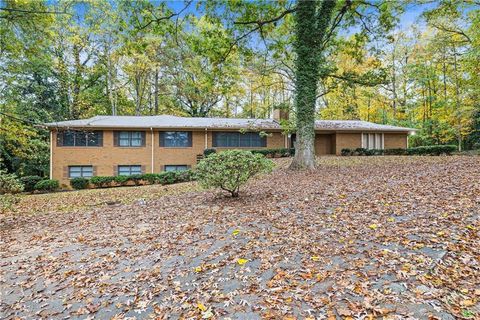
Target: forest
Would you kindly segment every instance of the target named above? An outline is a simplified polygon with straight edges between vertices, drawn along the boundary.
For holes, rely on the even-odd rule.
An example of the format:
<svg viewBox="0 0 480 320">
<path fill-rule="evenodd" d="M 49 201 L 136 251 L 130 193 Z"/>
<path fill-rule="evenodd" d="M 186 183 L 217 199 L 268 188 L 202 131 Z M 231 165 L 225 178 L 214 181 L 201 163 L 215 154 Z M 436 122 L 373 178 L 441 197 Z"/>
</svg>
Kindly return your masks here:
<svg viewBox="0 0 480 320">
<path fill-rule="evenodd" d="M 146 115 L 167 114 L 197 117 L 224 117 L 269 118 L 276 107 L 290 112 L 290 119 L 282 124 L 287 132 L 295 129 L 295 76 L 296 60 L 294 45 L 295 38 L 294 1 L 146 1 L 106 0 L 84 1 L 59 0 L 55 1 L 0 0 L 0 168 L 22 175 L 47 175 L 49 159 L 49 135 L 41 123 L 103 115 Z M 419 132 L 410 138 L 410 145 L 456 144 L 461 150 L 480 148 L 480 3 L 474 0 L 390 1 L 339 0 L 335 6 L 332 24 L 321 46 L 321 61 L 317 86 L 315 115 L 316 119 L 360 120 L 418 128 Z"/>
</svg>

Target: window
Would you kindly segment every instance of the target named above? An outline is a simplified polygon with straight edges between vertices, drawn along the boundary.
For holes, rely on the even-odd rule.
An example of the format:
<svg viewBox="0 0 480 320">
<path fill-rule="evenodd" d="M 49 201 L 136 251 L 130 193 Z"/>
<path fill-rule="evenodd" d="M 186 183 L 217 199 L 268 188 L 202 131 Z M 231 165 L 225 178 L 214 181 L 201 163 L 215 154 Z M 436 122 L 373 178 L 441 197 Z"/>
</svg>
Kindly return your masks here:
<svg viewBox="0 0 480 320">
<path fill-rule="evenodd" d="M 140 147 L 145 146 L 145 132 L 139 131 L 120 131 L 118 132 L 114 132 L 114 144 L 115 146 L 126 147 Z"/>
<path fill-rule="evenodd" d="M 73 178 L 80 177 L 89 178 L 93 176 L 93 166 L 70 166 L 68 167 L 69 173 L 69 178 Z"/>
<path fill-rule="evenodd" d="M 188 169 L 188 166 L 186 165 L 165 165 L 164 167 L 164 171 L 184 171 Z"/>
<path fill-rule="evenodd" d="M 127 176 L 138 174 L 142 174 L 142 170 L 141 165 L 119 165 L 117 170 L 118 174 L 118 175 L 122 175 Z"/>
<path fill-rule="evenodd" d="M 173 131 L 169 132 L 160 132 L 160 146 L 163 147 L 191 147 L 192 145 L 192 132 L 182 131 Z"/>
<path fill-rule="evenodd" d="M 363 133 L 362 136 L 362 147 L 366 149 L 384 149 L 384 137 L 382 133 Z"/>
<path fill-rule="evenodd" d="M 90 146 L 103 146 L 103 131 L 75 131 L 69 130 L 67 131 L 62 131 L 57 133 L 57 146 L 77 146 L 81 147 Z"/>
<path fill-rule="evenodd" d="M 216 147 L 266 147 L 266 137 L 259 136 L 259 133 L 251 132 L 244 133 L 236 132 L 213 132 L 213 146 Z"/>
</svg>

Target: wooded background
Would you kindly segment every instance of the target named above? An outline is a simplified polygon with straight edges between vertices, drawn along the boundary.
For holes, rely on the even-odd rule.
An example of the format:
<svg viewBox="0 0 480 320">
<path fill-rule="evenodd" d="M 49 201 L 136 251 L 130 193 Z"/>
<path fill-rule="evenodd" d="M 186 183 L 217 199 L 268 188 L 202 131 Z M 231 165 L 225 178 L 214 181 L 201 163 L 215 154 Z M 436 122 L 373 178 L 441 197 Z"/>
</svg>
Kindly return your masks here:
<svg viewBox="0 0 480 320">
<path fill-rule="evenodd" d="M 214 1 L 197 2 L 113 1 L 0 1 L 0 145 L 1 165 L 9 171 L 24 175 L 45 175 L 48 170 L 48 131 L 35 126 L 44 122 L 84 118 L 96 115 L 144 115 L 167 114 L 202 117 L 236 117 L 269 118 L 275 108 L 289 109 L 291 121 L 283 124 L 286 130 L 292 130 L 295 113 L 293 106 L 295 61 L 293 47 L 295 1 L 222 2 Z M 336 17 L 339 27 L 332 30 L 324 51 L 318 90 L 316 115 L 318 119 L 355 119 L 418 128 L 420 133 L 410 139 L 411 145 L 442 144 L 448 143 L 459 144 L 465 149 L 480 148 L 480 3 L 476 1 L 358 1 L 338 0 Z"/>
</svg>

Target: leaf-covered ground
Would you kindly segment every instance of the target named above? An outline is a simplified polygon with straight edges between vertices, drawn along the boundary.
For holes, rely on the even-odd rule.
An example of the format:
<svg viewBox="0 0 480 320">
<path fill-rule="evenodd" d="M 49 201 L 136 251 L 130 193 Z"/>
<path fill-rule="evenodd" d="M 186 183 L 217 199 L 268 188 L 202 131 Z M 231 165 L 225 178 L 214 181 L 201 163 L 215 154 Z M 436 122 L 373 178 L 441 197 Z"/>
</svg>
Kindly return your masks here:
<svg viewBox="0 0 480 320">
<path fill-rule="evenodd" d="M 140 200 L 157 199 L 161 196 L 179 194 L 189 191 L 199 190 L 198 185 L 191 183 L 183 183 L 179 184 L 165 186 L 159 185 L 149 185 L 138 187 L 125 187 L 83 190 L 29 195 L 31 194 L 24 194 L 20 195 L 18 203 L 13 206 L 8 214 L 34 214 L 47 211 L 52 212 L 65 212 L 117 204 L 128 204 Z"/>
<path fill-rule="evenodd" d="M 253 181 L 238 199 L 223 198 L 219 193 L 190 190 L 145 201 L 55 212 L 46 204 L 42 213 L 31 215 L 17 213 L 0 217 L 0 318 L 104 318 L 124 319 L 173 318 L 292 319 L 315 318 L 371 319 L 376 318 L 399 319 L 475 319 L 480 317 L 480 217 L 480 157 L 408 157 L 322 158 L 318 171 L 296 173 L 285 170 L 286 159 L 274 173 Z"/>
</svg>

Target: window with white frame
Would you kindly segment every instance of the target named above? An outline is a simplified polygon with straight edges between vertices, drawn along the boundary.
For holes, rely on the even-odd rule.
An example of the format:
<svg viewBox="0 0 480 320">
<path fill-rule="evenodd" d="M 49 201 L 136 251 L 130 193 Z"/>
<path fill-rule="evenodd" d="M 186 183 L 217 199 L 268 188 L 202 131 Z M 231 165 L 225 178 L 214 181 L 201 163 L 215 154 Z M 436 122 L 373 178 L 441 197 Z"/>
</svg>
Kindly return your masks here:
<svg viewBox="0 0 480 320">
<path fill-rule="evenodd" d="M 69 178 L 76 178 L 80 177 L 89 178 L 93 176 L 93 166 L 69 166 L 68 169 Z"/>
<path fill-rule="evenodd" d="M 139 174 L 142 174 L 142 170 L 141 165 L 119 165 L 117 168 L 118 175 L 127 176 Z"/>
<path fill-rule="evenodd" d="M 384 149 L 384 137 L 383 133 L 363 133 L 362 136 L 362 148 L 369 149 Z"/>
</svg>

